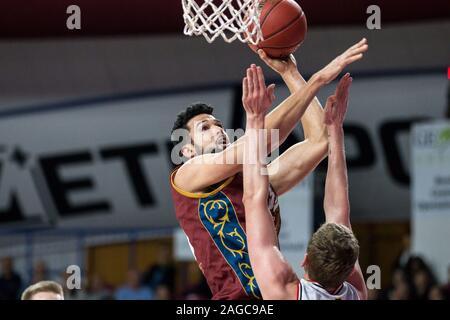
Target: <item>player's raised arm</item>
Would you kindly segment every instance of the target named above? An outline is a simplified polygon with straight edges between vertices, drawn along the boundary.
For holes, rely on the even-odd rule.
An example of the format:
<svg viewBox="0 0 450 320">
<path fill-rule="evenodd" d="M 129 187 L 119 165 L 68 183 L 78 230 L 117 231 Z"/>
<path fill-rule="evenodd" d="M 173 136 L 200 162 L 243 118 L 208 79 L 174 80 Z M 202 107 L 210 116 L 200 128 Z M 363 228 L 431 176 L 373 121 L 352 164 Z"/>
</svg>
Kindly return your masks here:
<svg viewBox="0 0 450 320">
<path fill-rule="evenodd" d="M 324 111 L 317 97 L 314 97 L 303 115 L 300 119 L 304 134 L 304 140 L 296 144 L 284 153 L 269 166 L 270 182 L 277 194 L 281 195 L 293 188 L 296 185 L 308 174 L 315 169 L 320 162 L 325 158 L 328 150 L 328 145 L 326 129 L 324 122 Z M 307 83 L 300 73 L 295 59 L 292 54 L 286 60 L 270 58 L 261 48 L 258 52 L 260 57 L 266 64 L 280 75 L 289 89 L 290 93 L 294 93 L 302 88 Z"/>
<path fill-rule="evenodd" d="M 326 104 L 325 123 L 327 127 L 329 138 L 328 167 L 325 186 L 324 207 L 327 222 L 332 222 L 342 224 L 350 228 L 350 209 L 348 191 L 348 182 L 344 143 L 343 121 L 347 110 L 348 100 L 348 91 L 353 79 L 347 73 L 341 80 L 336 90 L 335 94 L 329 97 Z"/>
<path fill-rule="evenodd" d="M 311 103 L 318 92 L 323 86 L 331 82 L 349 65 L 363 58 L 363 55 L 368 49 L 367 39 L 363 39 L 332 60 L 329 64 L 317 72 L 305 83 L 301 82 L 299 76 L 301 77 L 296 67 L 292 62 L 282 67 L 278 63 L 284 64 L 286 62 L 265 59 L 265 62 L 280 73 L 290 89 L 295 92 L 290 96 L 300 96 L 297 100 L 293 101 L 296 105 L 284 115 L 285 111 L 279 106 L 269 113 L 266 120 L 266 128 L 280 128 L 280 140 L 284 141 L 298 122 L 302 117 L 307 107 Z"/>
<path fill-rule="evenodd" d="M 341 224 L 351 229 L 347 169 L 345 155 L 344 139 L 343 122 L 346 114 L 348 103 L 348 93 L 353 79 L 347 73 L 341 80 L 334 95 L 330 96 L 327 101 L 325 111 L 325 123 L 327 127 L 329 138 L 328 170 L 326 179 L 324 203 L 324 209 L 327 223 L 334 223 Z M 358 261 L 357 261 L 353 270 L 347 280 L 350 283 L 356 288 L 361 299 L 366 299 L 367 293 L 365 282 Z"/>
<path fill-rule="evenodd" d="M 271 152 L 284 142 L 304 114 L 307 108 L 318 92 L 323 86 L 334 80 L 345 67 L 354 62 L 362 58 L 363 54 L 368 49 L 365 39 L 346 51 L 335 59 L 325 67 L 311 77 L 299 90 L 292 94 L 265 117 L 265 125 L 270 135 L 270 129 L 279 129 L 279 141 L 274 143 L 269 139 L 266 140 L 267 148 L 267 152 Z M 243 140 L 239 139 L 221 152 L 197 155 L 183 165 L 178 171 L 175 177 L 175 184 L 182 189 L 192 192 L 196 192 L 224 180 L 229 177 L 242 170 L 243 150 Z M 263 78 L 262 69 L 253 65 L 247 71 L 247 78 L 250 73 L 259 75 L 258 77 Z M 302 171 L 309 172 L 312 166 L 308 163 L 303 167 Z M 265 89 L 273 92 L 273 86 L 270 86 Z M 309 157 L 309 153 L 305 153 L 302 157 Z M 225 161 L 225 159 L 234 159 L 234 161 Z"/>
<path fill-rule="evenodd" d="M 254 99 L 260 90 L 264 90 L 264 83 L 251 78 L 243 78 L 243 104 L 246 111 L 247 119 L 245 138 L 245 145 L 243 171 L 244 181 L 244 195 L 243 200 L 245 207 L 247 240 L 250 259 L 254 273 L 264 299 L 294 299 L 298 280 L 292 269 L 283 257 L 277 246 L 278 241 L 274 224 L 267 205 L 269 182 L 264 161 L 266 156 L 265 145 L 267 137 L 264 132 L 265 114 L 269 107 L 262 99 Z"/>
<path fill-rule="evenodd" d="M 279 157 L 273 161 L 269 167 L 270 182 L 279 196 L 288 191 L 304 179 L 304 177 L 314 170 L 321 161 L 325 158 L 328 151 L 328 146 L 327 131 L 324 122 L 324 113 L 321 105 L 317 97 L 314 97 L 301 119 L 305 140 L 291 147 Z M 300 74 L 293 56 L 285 60 L 270 59 L 261 49 L 259 52 L 261 59 L 265 61 L 267 65 L 280 74 L 286 84 L 291 92 L 299 90 L 307 83 Z M 335 59 L 313 77 L 324 77 L 326 80 L 332 77 L 348 63 L 362 57 L 362 53 L 368 49 L 367 40 L 363 39 L 358 43 L 347 50 Z"/>
<path fill-rule="evenodd" d="M 258 52 L 261 59 L 271 68 L 280 75 L 287 86 L 291 94 L 292 94 L 299 90 L 306 85 L 307 81 L 303 77 L 298 69 L 295 57 L 291 55 L 284 60 L 270 58 L 261 48 Z M 326 129 L 323 120 L 324 114 L 322 106 L 317 97 L 314 97 L 310 105 L 305 112 L 301 120 L 302 126 L 304 131 L 305 141 L 309 140 L 314 143 L 326 140 Z M 324 151 L 325 155 L 327 147 Z"/>
</svg>

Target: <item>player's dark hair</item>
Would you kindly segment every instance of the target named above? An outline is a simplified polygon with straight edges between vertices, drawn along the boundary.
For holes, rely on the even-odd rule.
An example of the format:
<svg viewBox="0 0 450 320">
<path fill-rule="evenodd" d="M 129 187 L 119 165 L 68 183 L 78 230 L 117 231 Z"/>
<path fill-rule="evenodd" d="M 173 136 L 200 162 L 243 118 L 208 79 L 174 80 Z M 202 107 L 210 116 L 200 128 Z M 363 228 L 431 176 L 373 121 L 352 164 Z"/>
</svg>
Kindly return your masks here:
<svg viewBox="0 0 450 320">
<path fill-rule="evenodd" d="M 174 131 L 180 129 L 184 129 L 188 130 L 187 123 L 193 118 L 198 115 L 203 114 L 207 114 L 212 115 L 214 110 L 212 106 L 201 102 L 197 102 L 190 105 L 183 111 L 178 114 L 175 121 L 172 129 L 171 134 L 172 135 Z M 177 145 L 180 141 L 172 141 L 173 145 Z"/>
</svg>

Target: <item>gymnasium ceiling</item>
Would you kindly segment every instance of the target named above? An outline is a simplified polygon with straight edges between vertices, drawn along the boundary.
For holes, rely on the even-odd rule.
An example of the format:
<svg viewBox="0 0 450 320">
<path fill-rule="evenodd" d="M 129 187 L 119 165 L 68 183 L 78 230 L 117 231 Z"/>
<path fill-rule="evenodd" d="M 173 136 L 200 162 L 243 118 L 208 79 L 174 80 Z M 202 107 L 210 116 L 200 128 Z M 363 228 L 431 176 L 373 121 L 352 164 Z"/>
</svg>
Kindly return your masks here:
<svg viewBox="0 0 450 320">
<path fill-rule="evenodd" d="M 155 34 L 181 33 L 183 26 L 181 0 L 0 0 L 0 38 L 41 38 L 75 36 L 151 35 Z M 366 9 L 370 4 L 379 4 L 381 11 L 383 24 L 411 22 L 450 18 L 450 0 L 444 0 L 300 0 L 299 2 L 306 13 L 310 26 L 357 25 L 364 25 L 367 18 Z M 79 32 L 66 30 L 66 8 L 73 3 L 81 7 L 82 28 Z"/>
</svg>

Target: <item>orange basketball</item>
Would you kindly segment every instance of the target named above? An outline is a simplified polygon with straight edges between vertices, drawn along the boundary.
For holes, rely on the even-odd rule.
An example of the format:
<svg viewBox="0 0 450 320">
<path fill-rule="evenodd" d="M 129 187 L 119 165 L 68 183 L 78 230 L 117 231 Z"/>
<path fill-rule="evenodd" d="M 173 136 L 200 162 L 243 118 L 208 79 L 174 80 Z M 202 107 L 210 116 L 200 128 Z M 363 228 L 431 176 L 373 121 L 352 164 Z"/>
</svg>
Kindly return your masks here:
<svg viewBox="0 0 450 320">
<path fill-rule="evenodd" d="M 263 49 L 269 57 L 276 58 L 287 58 L 291 53 L 295 52 L 305 39 L 307 31 L 307 22 L 306 17 L 301 7 L 293 0 L 266 0 L 263 5 L 260 16 L 260 24 L 264 40 L 257 45 L 249 45 L 255 52 L 259 49 Z"/>
</svg>

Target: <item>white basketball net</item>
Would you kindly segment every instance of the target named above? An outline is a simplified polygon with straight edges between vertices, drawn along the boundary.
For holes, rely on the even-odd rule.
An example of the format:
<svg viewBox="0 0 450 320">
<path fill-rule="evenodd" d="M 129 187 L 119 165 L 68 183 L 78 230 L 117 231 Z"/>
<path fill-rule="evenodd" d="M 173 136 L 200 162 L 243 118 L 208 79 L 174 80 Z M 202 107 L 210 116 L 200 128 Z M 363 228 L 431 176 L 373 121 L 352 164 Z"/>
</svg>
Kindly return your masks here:
<svg viewBox="0 0 450 320">
<path fill-rule="evenodd" d="M 216 38 L 220 36 L 227 42 L 231 42 L 237 39 L 245 43 L 251 43 L 255 45 L 262 40 L 262 35 L 259 24 L 260 9 L 259 8 L 259 0 L 182 0 L 185 24 L 184 33 L 189 36 L 196 35 L 196 36 L 203 35 L 209 43 L 213 42 Z"/>
</svg>

